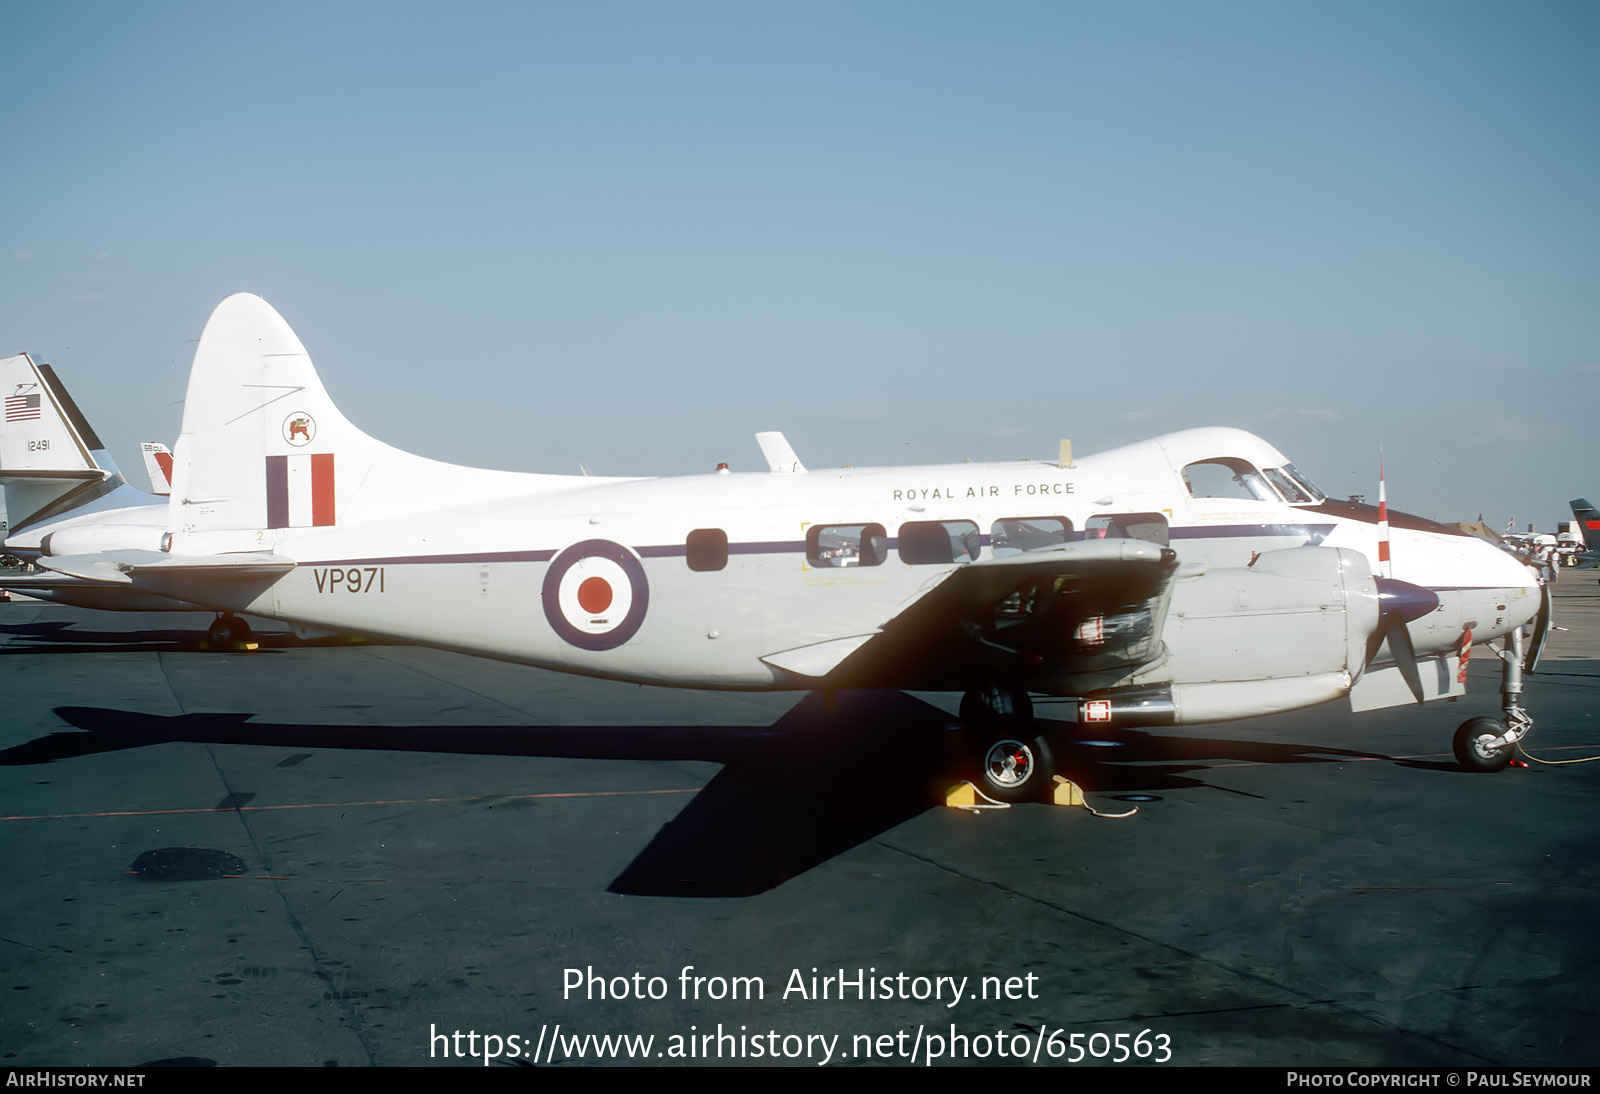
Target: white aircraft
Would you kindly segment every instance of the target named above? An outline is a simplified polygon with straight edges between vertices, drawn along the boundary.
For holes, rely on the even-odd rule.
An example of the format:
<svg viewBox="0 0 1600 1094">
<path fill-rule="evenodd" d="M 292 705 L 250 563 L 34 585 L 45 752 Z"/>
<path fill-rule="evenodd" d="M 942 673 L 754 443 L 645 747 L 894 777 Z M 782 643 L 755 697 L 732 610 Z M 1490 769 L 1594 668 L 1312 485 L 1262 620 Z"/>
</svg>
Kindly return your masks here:
<svg viewBox="0 0 1600 1094">
<path fill-rule="evenodd" d="M 1013 801 L 1035 795 L 1050 781 L 1049 729 L 1031 719 L 1030 692 L 1076 699 L 1079 723 L 1186 724 L 1241 719 L 1345 698 L 1356 711 L 1462 694 L 1470 646 L 1503 642 L 1505 720 L 1473 718 L 1456 732 L 1455 753 L 1469 769 L 1498 770 L 1532 723 L 1520 706 L 1521 672 L 1535 663 L 1550 607 L 1529 570 L 1495 548 L 1443 524 L 1325 497 L 1271 445 L 1241 430 L 1197 428 L 1073 461 L 1064 441 L 1060 460 L 873 469 L 807 470 L 781 433 L 757 434 L 769 470 L 660 479 L 523 474 L 455 467 L 399 451 L 362 433 L 332 405 L 299 338 L 264 300 L 243 293 L 224 300 L 207 323 L 195 355 L 164 522 L 116 524 L 111 516 L 79 522 L 60 504 L 31 516 L 10 547 L 33 545 L 41 565 L 84 582 L 340 631 L 373 634 L 591 676 L 700 688 L 825 690 L 866 687 L 959 691 L 971 772 L 988 795 Z"/>
<path fill-rule="evenodd" d="M 165 445 L 145 441 L 141 446 L 153 490 L 149 494 L 129 485 L 51 366 L 23 354 L 0 361 L 0 391 L 5 393 L 5 421 L 0 427 L 0 482 L 12 520 L 5 542 L 7 552 L 31 561 L 51 552 L 55 535 L 63 536 L 79 550 L 96 543 L 111 546 L 156 543 L 166 529 L 171 455 Z M 0 575 L 0 587 L 39 599 L 100 610 L 141 611 L 197 611 L 204 607 L 129 587 L 52 572 Z M 210 638 L 219 645 L 237 645 L 251 637 L 248 623 L 226 611 L 210 626 Z"/>
</svg>

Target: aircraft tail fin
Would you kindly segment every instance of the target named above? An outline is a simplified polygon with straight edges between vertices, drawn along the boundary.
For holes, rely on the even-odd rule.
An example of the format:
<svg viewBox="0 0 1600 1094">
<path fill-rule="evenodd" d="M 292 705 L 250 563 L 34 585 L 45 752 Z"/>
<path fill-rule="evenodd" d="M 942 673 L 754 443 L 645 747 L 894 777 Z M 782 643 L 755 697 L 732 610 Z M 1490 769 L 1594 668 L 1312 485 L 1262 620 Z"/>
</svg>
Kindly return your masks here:
<svg viewBox="0 0 1600 1094">
<path fill-rule="evenodd" d="M 1600 550 L 1600 512 L 1586 499 L 1579 498 L 1568 502 L 1589 550 L 1594 551 Z"/>
<path fill-rule="evenodd" d="M 354 427 L 332 404 L 302 343 L 279 314 L 257 295 L 234 294 L 217 306 L 201 334 L 188 385 L 182 425 L 174 456 L 169 528 L 183 533 L 333 526 L 340 519 L 339 490 L 370 468 L 383 446 Z"/>
<path fill-rule="evenodd" d="M 150 480 L 152 494 L 163 497 L 170 496 L 173 462 L 171 451 L 165 445 L 157 442 L 143 442 L 141 446 L 146 472 Z"/>
<path fill-rule="evenodd" d="M 364 434 L 339 411 L 327 393 L 306 350 L 286 321 L 264 300 L 252 294 L 234 294 L 217 306 L 202 332 L 188 384 L 182 427 L 174 452 L 169 525 L 176 535 L 249 532 L 254 543 L 264 542 L 259 533 L 342 527 L 438 509 L 443 503 L 467 504 L 540 489 L 545 481 L 568 482 L 570 478 L 467 469 L 403 452 Z M 446 399 L 441 402 L 441 426 L 464 422 L 467 409 Z"/>
<path fill-rule="evenodd" d="M 114 490 L 124 482 L 109 454 L 51 367 L 25 353 L 0 361 L 0 392 L 4 399 L 4 420 L 0 424 L 0 479 L 11 533 L 44 518 L 66 513 Z"/>
</svg>

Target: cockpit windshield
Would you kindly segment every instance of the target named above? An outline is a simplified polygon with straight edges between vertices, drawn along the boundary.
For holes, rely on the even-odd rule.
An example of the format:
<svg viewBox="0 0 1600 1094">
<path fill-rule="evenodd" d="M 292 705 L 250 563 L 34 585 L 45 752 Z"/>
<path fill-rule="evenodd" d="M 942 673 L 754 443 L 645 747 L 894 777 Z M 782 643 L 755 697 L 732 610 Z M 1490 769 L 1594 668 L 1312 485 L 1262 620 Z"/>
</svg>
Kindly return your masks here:
<svg viewBox="0 0 1600 1094">
<path fill-rule="evenodd" d="M 1263 473 L 1291 504 L 1317 504 L 1327 499 L 1326 495 L 1307 479 L 1291 464 L 1285 464 L 1282 468 L 1266 469 Z"/>
</svg>

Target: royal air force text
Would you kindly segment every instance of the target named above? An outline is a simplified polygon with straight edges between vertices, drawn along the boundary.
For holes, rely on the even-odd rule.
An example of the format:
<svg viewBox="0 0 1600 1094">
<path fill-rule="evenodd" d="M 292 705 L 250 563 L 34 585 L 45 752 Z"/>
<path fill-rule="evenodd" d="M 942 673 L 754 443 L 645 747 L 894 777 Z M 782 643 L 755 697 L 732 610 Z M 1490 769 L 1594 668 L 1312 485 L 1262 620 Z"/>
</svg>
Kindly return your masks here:
<svg viewBox="0 0 1600 1094">
<path fill-rule="evenodd" d="M 980 485 L 965 487 L 940 487 L 897 489 L 892 491 L 892 501 L 926 502 L 932 500 L 965 500 L 1003 497 L 1002 487 L 998 485 Z M 1074 482 L 1011 483 L 1011 496 L 1019 497 L 1055 495 L 1062 496 L 1075 494 Z"/>
</svg>

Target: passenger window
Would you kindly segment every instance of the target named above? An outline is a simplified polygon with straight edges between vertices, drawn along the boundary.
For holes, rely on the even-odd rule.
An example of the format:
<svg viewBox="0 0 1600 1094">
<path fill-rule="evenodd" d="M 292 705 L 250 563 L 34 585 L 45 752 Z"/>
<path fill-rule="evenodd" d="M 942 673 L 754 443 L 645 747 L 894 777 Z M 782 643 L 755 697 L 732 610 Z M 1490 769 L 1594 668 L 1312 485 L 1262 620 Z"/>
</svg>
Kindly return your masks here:
<svg viewBox="0 0 1600 1094">
<path fill-rule="evenodd" d="M 1064 518 L 1052 517 L 1003 518 L 991 524 L 991 547 L 994 557 L 1004 557 L 1026 551 L 1070 542 L 1072 537 L 1072 523 Z"/>
<path fill-rule="evenodd" d="M 1121 538 L 1142 540 L 1164 546 L 1169 544 L 1168 524 L 1162 513 L 1130 513 L 1092 516 L 1085 524 L 1085 539 Z"/>
<path fill-rule="evenodd" d="M 1219 458 L 1187 464 L 1183 469 L 1182 476 L 1191 496 L 1195 498 L 1215 498 L 1266 501 L 1275 502 L 1279 500 L 1254 467 L 1246 461 L 1232 458 Z"/>
<path fill-rule="evenodd" d="M 977 560 L 981 550 L 981 540 L 976 523 L 969 520 L 909 522 L 901 525 L 898 534 L 898 547 L 901 560 L 908 564 L 948 564 L 959 561 Z"/>
<path fill-rule="evenodd" d="M 815 525 L 807 531 L 807 559 L 811 566 L 819 568 L 834 568 L 881 565 L 887 555 L 887 539 L 885 529 L 880 523 L 843 525 Z"/>
<path fill-rule="evenodd" d="M 725 568 L 728 560 L 728 540 L 725 531 L 718 529 L 697 529 L 689 532 L 686 541 L 686 558 L 689 570 L 699 572 L 719 571 Z"/>
</svg>

